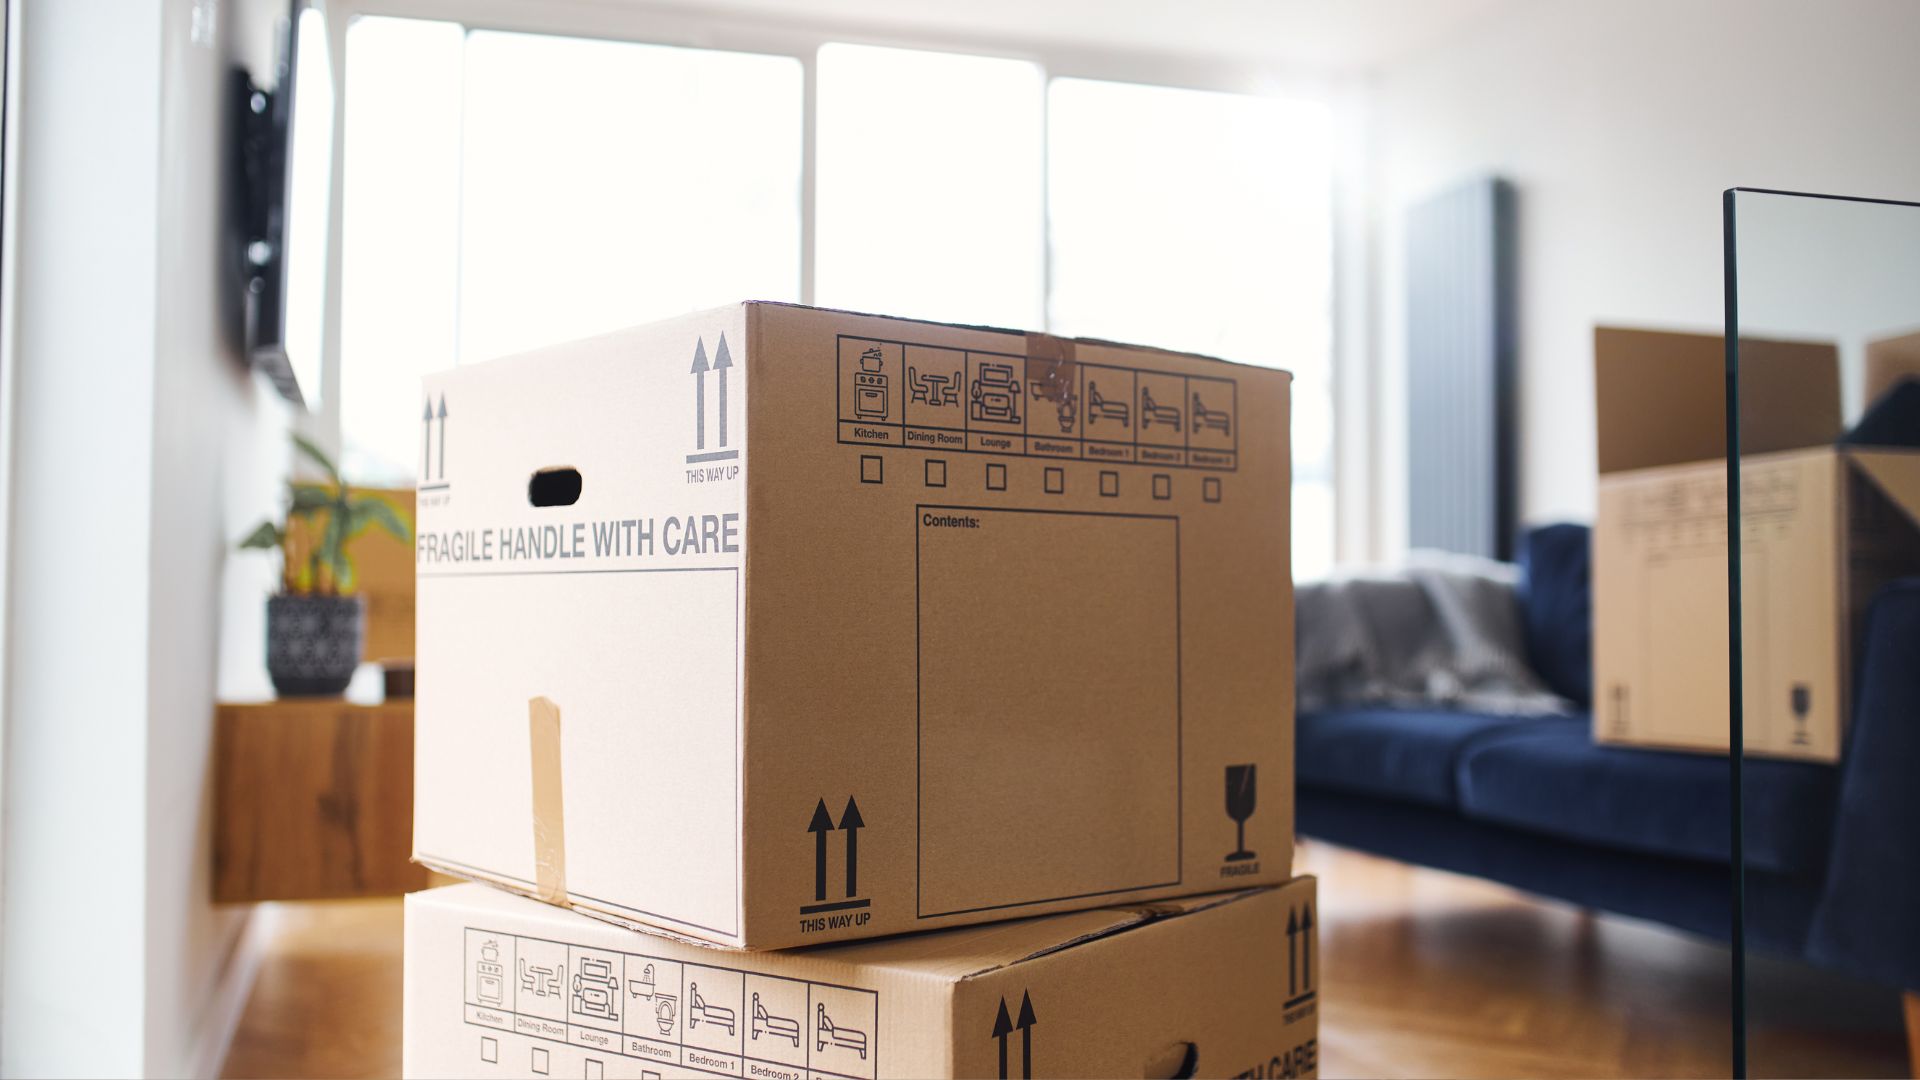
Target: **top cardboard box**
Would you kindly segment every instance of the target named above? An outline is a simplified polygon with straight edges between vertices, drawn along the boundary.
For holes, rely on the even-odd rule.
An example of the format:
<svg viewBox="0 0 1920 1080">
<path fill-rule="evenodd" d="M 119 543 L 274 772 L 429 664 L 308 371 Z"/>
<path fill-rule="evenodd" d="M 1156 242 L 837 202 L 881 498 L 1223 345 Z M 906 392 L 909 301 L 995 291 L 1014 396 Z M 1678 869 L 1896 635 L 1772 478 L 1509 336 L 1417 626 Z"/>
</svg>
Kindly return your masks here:
<svg viewBox="0 0 1920 1080">
<path fill-rule="evenodd" d="M 613 922 L 734 946 L 767 948 L 910 931 L 1288 880 L 1292 846 L 1292 596 L 1289 569 L 1288 374 L 1198 357 L 1109 344 L 769 304 L 742 304 L 427 378 L 417 538 L 416 858 L 432 867 L 566 904 Z"/>
<path fill-rule="evenodd" d="M 1890 410 L 1904 407 L 1889 396 L 1851 432 L 1843 435 L 1836 348 L 1831 344 L 1742 339 L 1741 364 L 1744 751 L 1749 754 L 1825 762 L 1839 761 L 1849 706 L 1851 659 L 1873 591 L 1894 578 L 1920 572 L 1920 424 L 1899 424 Z M 1602 742 L 1726 753 L 1730 739 L 1726 433 L 1723 338 L 1716 336 L 1599 327 L 1595 337 L 1600 477 L 1593 553 L 1595 677 L 1594 734 Z"/>
</svg>

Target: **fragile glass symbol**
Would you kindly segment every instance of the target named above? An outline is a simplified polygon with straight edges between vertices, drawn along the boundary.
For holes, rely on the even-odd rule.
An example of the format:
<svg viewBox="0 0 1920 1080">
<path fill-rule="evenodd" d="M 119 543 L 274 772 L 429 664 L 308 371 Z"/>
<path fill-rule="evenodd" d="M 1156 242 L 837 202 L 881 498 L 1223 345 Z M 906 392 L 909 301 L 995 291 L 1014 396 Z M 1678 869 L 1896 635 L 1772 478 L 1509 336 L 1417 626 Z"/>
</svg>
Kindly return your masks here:
<svg viewBox="0 0 1920 1080">
<path fill-rule="evenodd" d="M 1252 764 L 1227 765 L 1225 775 L 1225 794 L 1226 812 L 1236 823 L 1237 834 L 1235 851 L 1226 856 L 1226 861 L 1243 861 L 1255 858 L 1256 853 L 1245 848 L 1245 823 L 1256 809 L 1256 766 Z"/>
</svg>

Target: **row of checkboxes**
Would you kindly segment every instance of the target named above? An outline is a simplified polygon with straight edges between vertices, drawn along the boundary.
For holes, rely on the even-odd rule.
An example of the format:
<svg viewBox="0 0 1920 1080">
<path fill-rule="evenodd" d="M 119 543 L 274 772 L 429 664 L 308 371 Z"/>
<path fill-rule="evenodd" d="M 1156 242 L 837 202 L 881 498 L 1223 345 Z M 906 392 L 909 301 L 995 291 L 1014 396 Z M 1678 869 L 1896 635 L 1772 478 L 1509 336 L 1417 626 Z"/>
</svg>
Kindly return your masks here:
<svg viewBox="0 0 1920 1080">
<path fill-rule="evenodd" d="M 529 1070 L 532 1074 L 542 1076 L 550 1075 L 551 1065 L 551 1056 L 548 1048 L 537 1046 L 531 1048 Z M 497 1037 L 483 1035 L 481 1039 L 480 1056 L 482 1063 L 499 1064 L 499 1043 Z M 588 1057 L 584 1063 L 583 1080 L 604 1080 L 604 1061 Z M 644 1075 L 654 1077 L 660 1074 L 647 1070 Z"/>
<path fill-rule="evenodd" d="M 860 461 L 860 481 L 865 484 L 884 484 L 884 459 L 879 455 L 862 455 Z M 943 488 L 948 487 L 948 462 L 943 459 L 926 459 L 923 484 L 928 487 Z M 1006 491 L 1008 487 L 1008 466 L 1004 463 L 990 462 L 985 465 L 985 486 L 988 491 Z M 1064 494 L 1066 485 L 1065 468 L 1056 466 L 1048 466 L 1043 469 L 1043 491 L 1048 494 Z M 1117 471 L 1103 470 L 1099 474 L 1099 490 L 1102 497 L 1118 497 L 1120 493 L 1120 475 Z M 1172 478 L 1170 474 L 1156 473 L 1151 476 L 1152 497 L 1157 500 L 1169 500 L 1172 496 Z M 1215 504 L 1221 501 L 1222 485 L 1220 477 L 1202 477 L 1202 493 L 1204 501 Z"/>
</svg>

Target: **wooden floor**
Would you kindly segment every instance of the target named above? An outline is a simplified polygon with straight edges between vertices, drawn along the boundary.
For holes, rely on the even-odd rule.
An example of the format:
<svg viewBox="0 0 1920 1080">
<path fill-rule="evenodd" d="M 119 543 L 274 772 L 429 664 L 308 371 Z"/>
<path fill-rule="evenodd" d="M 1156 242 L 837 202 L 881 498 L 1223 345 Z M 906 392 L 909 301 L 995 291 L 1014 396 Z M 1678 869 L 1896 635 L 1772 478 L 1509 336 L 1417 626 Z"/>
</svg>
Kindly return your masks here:
<svg viewBox="0 0 1920 1080">
<path fill-rule="evenodd" d="M 1655 928 L 1534 900 L 1497 886 L 1313 844 L 1302 845 L 1299 869 L 1319 875 L 1325 976 L 1320 1069 L 1323 1077 L 1450 1077 L 1725 1076 L 1730 1069 L 1727 950 Z M 228 1077 L 386 1077 L 400 1074 L 401 915 L 397 900 L 280 906 L 271 915 L 277 930 L 224 1071 Z M 1899 1003 L 1892 994 L 1791 966 L 1760 962 L 1754 970 L 1752 1064 L 1756 1076 L 1906 1076 L 1907 1069 Z"/>
</svg>

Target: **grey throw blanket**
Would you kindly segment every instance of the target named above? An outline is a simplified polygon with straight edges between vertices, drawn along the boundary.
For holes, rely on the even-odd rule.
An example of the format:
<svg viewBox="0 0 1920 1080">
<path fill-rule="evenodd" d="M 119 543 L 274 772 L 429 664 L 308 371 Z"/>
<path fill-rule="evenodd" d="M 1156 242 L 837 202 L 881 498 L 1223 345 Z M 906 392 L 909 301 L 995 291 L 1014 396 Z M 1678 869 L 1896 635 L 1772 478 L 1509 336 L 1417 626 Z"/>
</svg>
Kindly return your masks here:
<svg viewBox="0 0 1920 1080">
<path fill-rule="evenodd" d="M 1296 591 L 1298 707 L 1304 711 L 1363 704 L 1434 705 L 1498 714 L 1545 714 L 1571 711 L 1571 704 L 1551 692 L 1526 664 L 1524 639 L 1517 596 L 1518 568 L 1484 559 L 1430 552 L 1415 552 L 1403 569 L 1364 571 L 1299 585 Z"/>
</svg>

